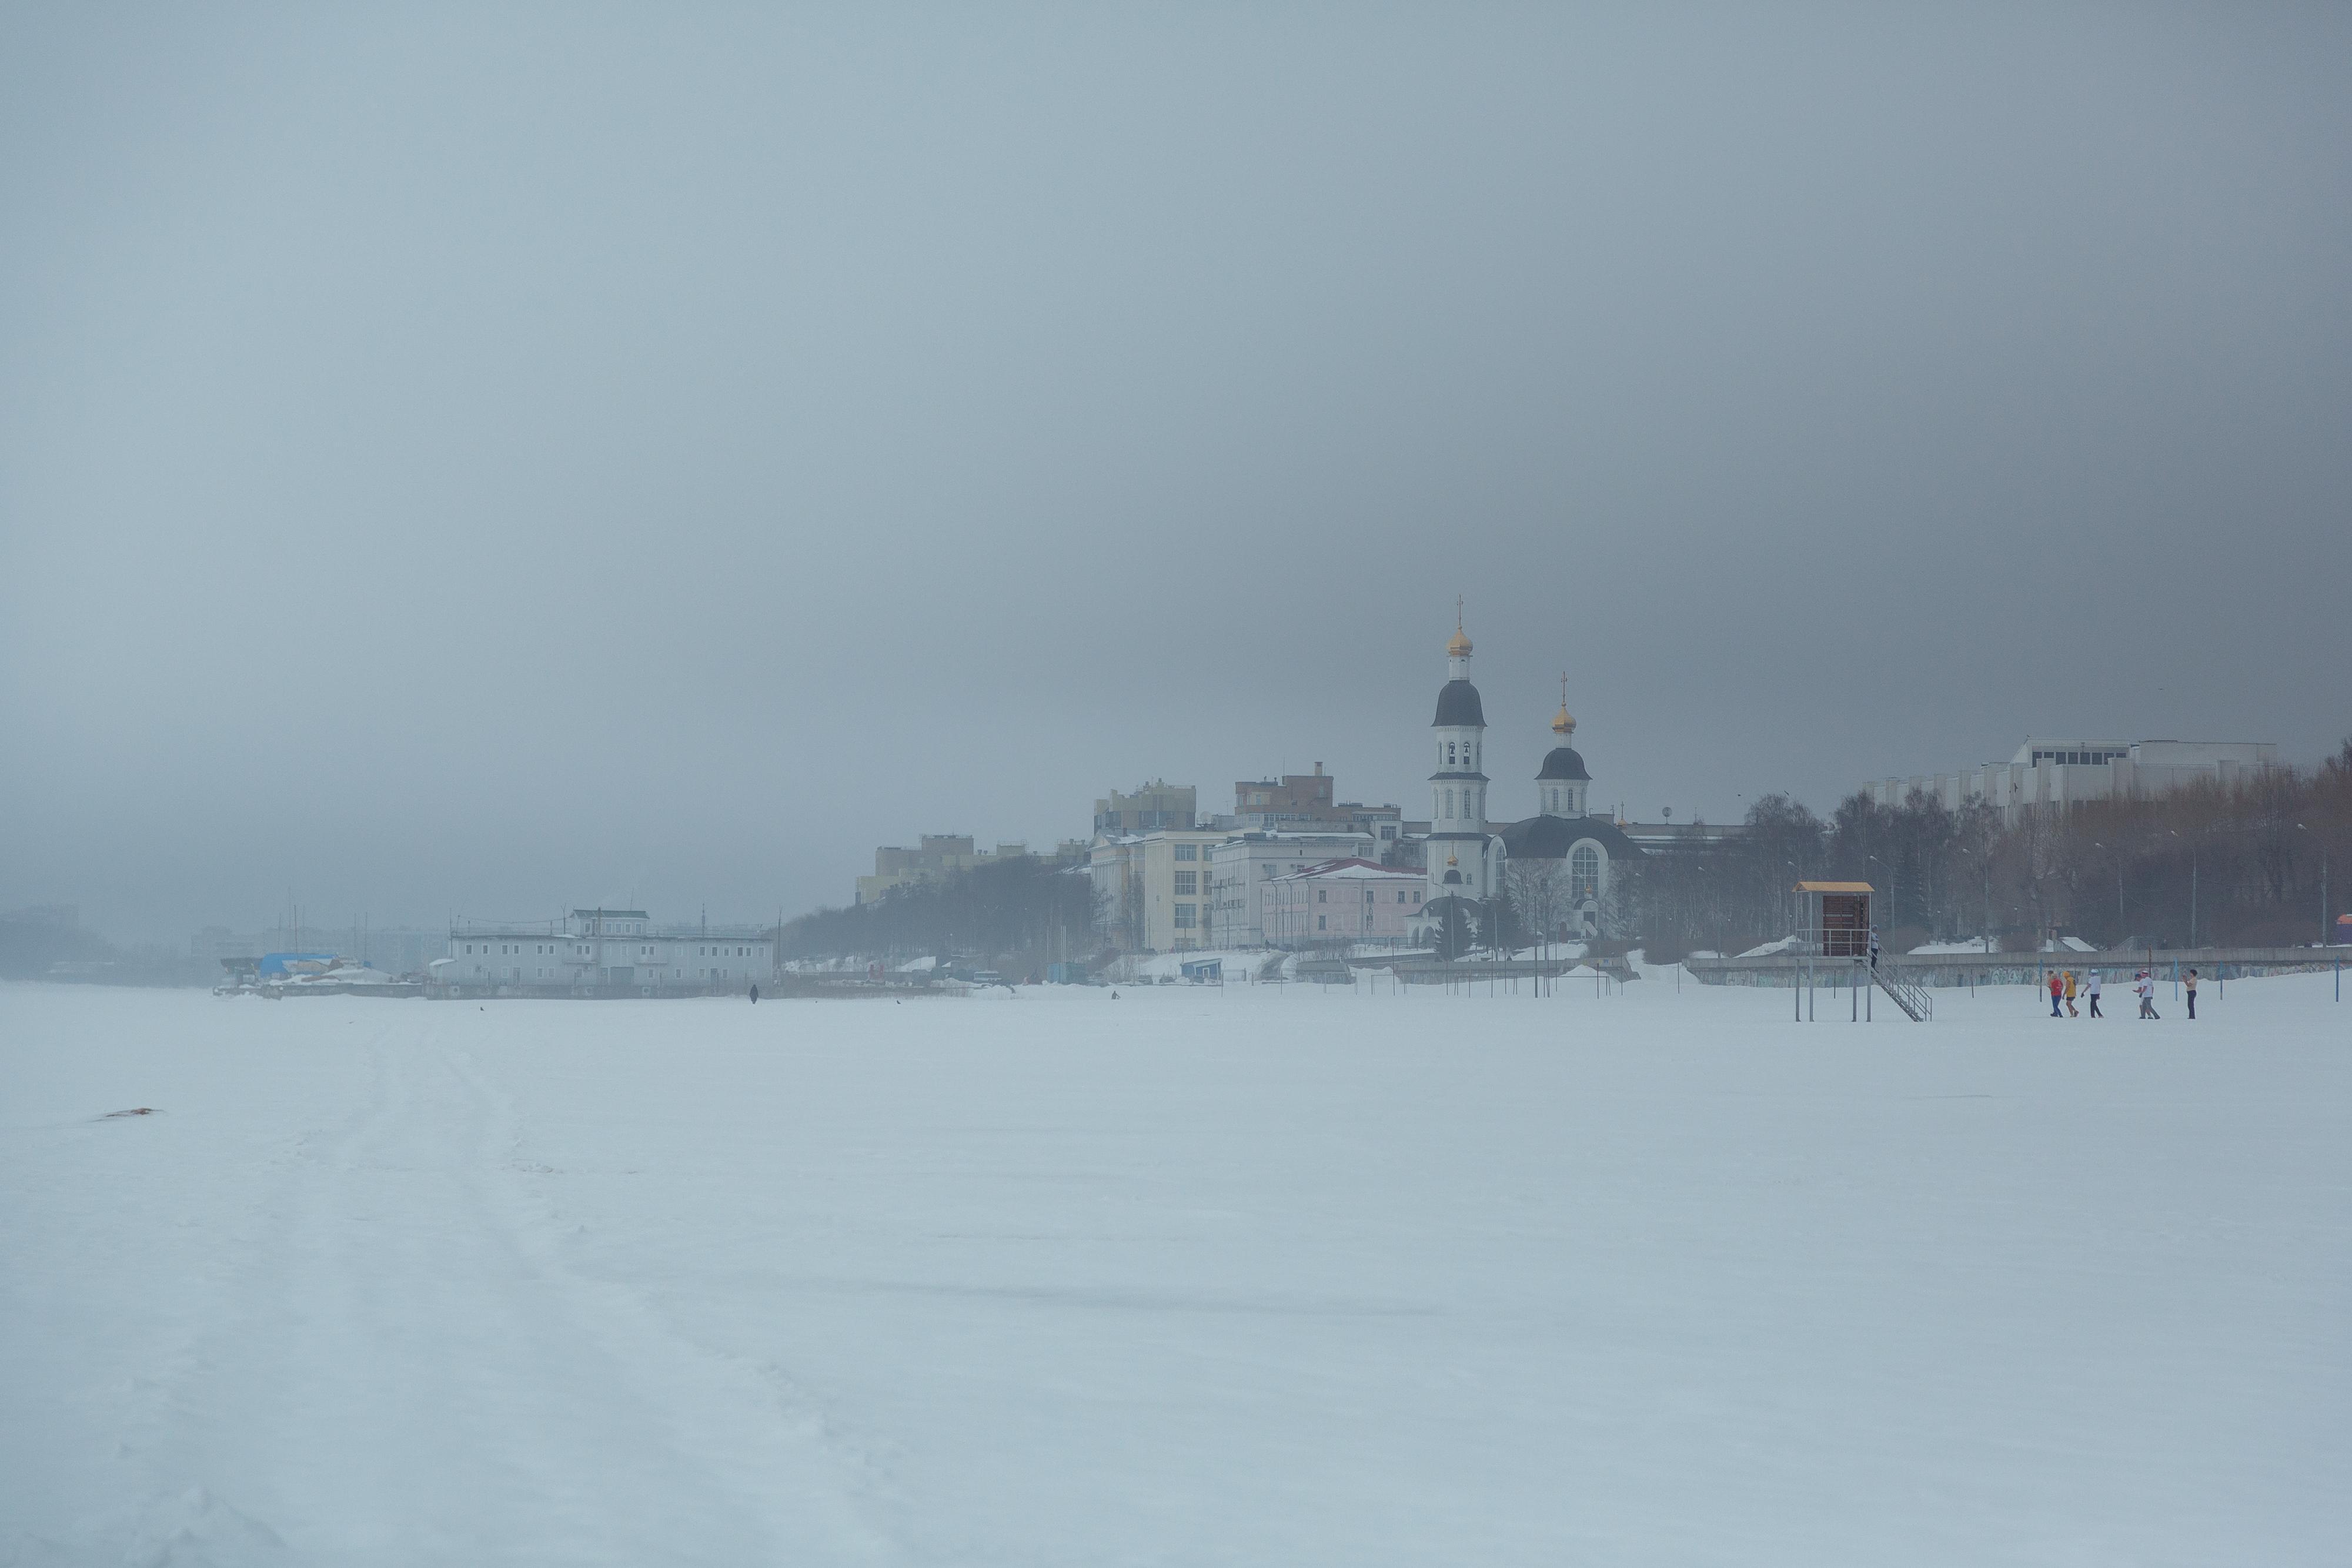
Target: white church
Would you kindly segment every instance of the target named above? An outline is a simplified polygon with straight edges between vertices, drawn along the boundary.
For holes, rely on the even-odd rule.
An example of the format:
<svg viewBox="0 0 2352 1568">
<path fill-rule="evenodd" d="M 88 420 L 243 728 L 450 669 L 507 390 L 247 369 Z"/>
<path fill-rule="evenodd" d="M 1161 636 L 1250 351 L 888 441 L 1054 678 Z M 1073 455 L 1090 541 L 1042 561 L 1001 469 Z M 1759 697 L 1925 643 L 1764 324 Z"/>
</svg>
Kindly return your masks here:
<svg viewBox="0 0 2352 1568">
<path fill-rule="evenodd" d="M 1561 874 L 1568 935 L 1598 936 L 1613 859 L 1637 857 L 1641 852 L 1608 817 L 1588 815 L 1589 773 L 1580 754 L 1569 744 L 1576 727 L 1564 700 L 1550 727 L 1556 742 L 1537 773 L 1538 815 L 1517 822 L 1494 823 L 1487 818 L 1487 778 L 1481 769 L 1485 722 L 1480 694 L 1468 677 L 1473 644 L 1460 625 L 1447 645 L 1448 679 L 1439 693 L 1434 719 L 1431 831 L 1424 843 L 1426 889 L 1412 939 L 1417 944 L 1434 941 L 1449 912 L 1486 904 L 1505 887 L 1505 866 L 1512 860 L 1549 863 Z"/>
</svg>

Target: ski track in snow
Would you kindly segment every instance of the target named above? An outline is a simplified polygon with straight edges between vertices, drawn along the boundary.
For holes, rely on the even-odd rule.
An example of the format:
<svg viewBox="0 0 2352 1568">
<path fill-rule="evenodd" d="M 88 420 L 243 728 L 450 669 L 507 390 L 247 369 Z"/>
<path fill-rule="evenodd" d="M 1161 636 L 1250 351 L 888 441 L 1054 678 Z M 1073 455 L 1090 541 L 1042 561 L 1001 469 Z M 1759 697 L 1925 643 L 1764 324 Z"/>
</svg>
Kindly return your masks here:
<svg viewBox="0 0 2352 1568">
<path fill-rule="evenodd" d="M 2233 983 L 2198 1026 L 2048 1021 L 2028 990 L 1939 995 L 1937 1024 L 1792 1025 L 1785 992 L 1633 987 L 1528 998 L 1160 988 L 909 1005 L 264 1003 L 84 988 L 0 986 L 0 1567 L 710 1563 L 1108 1565 L 1933 1564 L 2336 1564 L 2352 1532 L 2352 1039 L 2326 977 Z"/>
<path fill-rule="evenodd" d="M 113 1562 L 173 1568 L 249 1563 L 888 1563 L 898 1555 L 859 1507 L 859 1460 L 832 1445 L 824 1421 L 779 1367 L 749 1365 L 688 1342 L 628 1289 L 580 1280 L 560 1262 L 555 1217 L 535 1198 L 514 1108 L 465 1049 L 435 1040 L 394 1048 L 374 1040 L 367 1094 L 343 1124 L 306 1134 L 277 1160 L 278 1177 L 233 1268 L 212 1283 L 220 1298 L 194 1317 L 221 1325 L 184 1345 L 160 1378 L 138 1381 L 117 1458 L 145 1494 L 138 1506 L 66 1539 L 15 1542 L 21 1562 Z M 227 1496 L 214 1477 L 245 1478 L 246 1490 Z"/>
</svg>

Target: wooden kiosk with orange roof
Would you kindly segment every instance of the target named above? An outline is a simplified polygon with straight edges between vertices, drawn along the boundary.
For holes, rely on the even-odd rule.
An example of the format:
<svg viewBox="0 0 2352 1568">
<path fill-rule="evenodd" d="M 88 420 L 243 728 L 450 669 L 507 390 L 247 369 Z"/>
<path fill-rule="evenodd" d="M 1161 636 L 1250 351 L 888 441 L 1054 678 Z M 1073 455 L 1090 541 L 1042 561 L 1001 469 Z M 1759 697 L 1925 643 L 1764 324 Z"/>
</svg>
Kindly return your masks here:
<svg viewBox="0 0 2352 1568">
<path fill-rule="evenodd" d="M 1867 882 L 1799 881 L 1794 887 L 1804 902 L 1800 931 L 1821 956 L 1865 957 L 1868 954 L 1874 890 Z"/>
</svg>

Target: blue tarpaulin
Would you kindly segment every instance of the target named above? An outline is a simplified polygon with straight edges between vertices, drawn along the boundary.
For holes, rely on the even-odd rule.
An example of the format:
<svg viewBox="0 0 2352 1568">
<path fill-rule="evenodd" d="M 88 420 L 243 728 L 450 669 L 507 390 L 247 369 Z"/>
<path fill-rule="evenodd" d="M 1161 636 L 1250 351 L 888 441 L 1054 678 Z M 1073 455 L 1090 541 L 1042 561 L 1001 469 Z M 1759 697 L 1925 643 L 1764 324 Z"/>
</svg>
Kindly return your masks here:
<svg viewBox="0 0 2352 1568">
<path fill-rule="evenodd" d="M 331 952 L 287 952 L 264 955 L 258 961 L 257 973 L 264 977 L 287 974 L 290 964 L 306 963 L 331 964 L 340 956 Z"/>
</svg>

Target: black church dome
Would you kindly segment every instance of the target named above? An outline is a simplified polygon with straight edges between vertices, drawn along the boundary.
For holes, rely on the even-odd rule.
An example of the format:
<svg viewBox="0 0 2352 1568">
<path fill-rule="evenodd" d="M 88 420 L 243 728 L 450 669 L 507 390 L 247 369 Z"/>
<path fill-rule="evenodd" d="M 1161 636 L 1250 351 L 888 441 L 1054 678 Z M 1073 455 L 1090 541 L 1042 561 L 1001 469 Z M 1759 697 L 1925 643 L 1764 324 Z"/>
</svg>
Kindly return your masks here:
<svg viewBox="0 0 2352 1568">
<path fill-rule="evenodd" d="M 1457 678 L 1446 682 L 1439 695 L 1433 727 L 1484 727 L 1483 707 L 1477 689 L 1465 678 Z"/>
<path fill-rule="evenodd" d="M 1580 754 L 1572 747 L 1561 746 L 1548 754 L 1537 777 L 1538 780 L 1590 781 L 1590 775 Z"/>
</svg>

